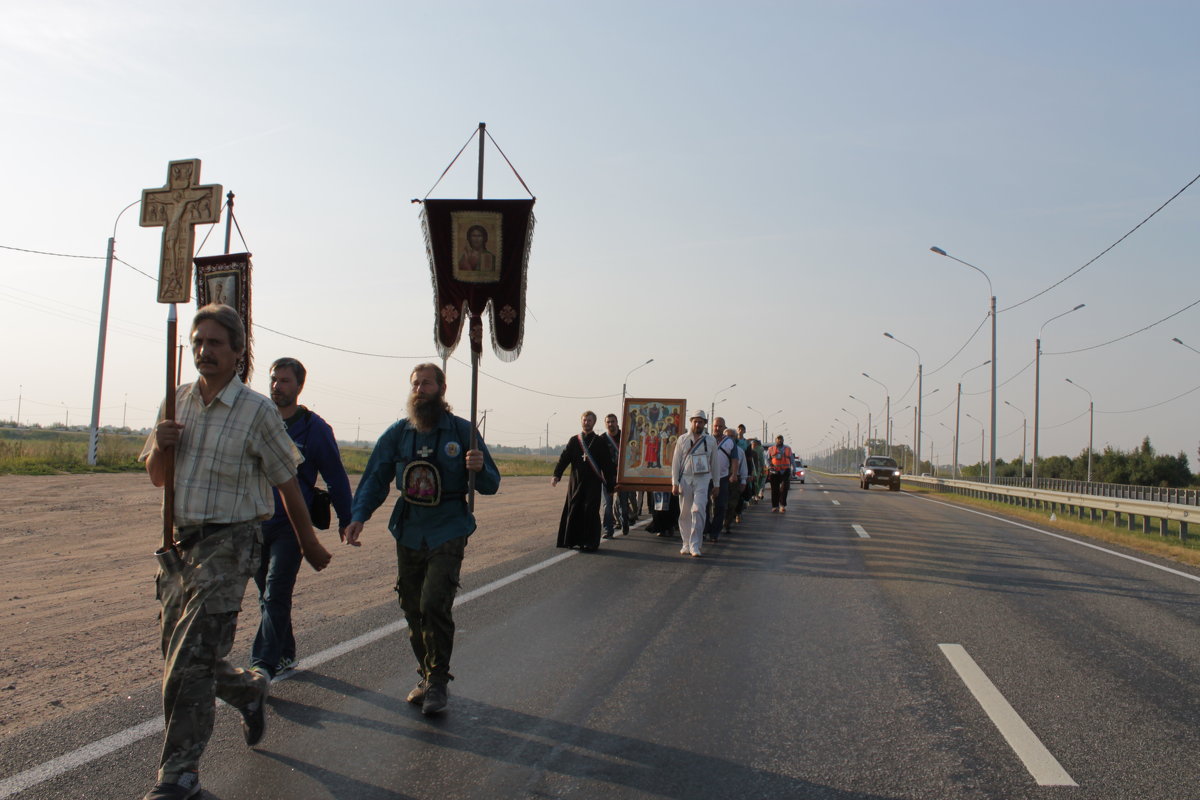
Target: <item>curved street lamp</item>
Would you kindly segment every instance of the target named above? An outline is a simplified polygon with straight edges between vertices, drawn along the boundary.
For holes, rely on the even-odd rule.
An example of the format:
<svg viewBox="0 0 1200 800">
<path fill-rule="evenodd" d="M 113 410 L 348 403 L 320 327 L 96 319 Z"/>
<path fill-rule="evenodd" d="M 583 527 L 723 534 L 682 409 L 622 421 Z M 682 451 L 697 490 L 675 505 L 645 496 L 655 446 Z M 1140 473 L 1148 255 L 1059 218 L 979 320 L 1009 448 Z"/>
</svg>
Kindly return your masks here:
<svg viewBox="0 0 1200 800">
<path fill-rule="evenodd" d="M 897 338 L 888 332 L 884 332 L 884 336 L 912 350 L 917 357 L 918 363 L 917 377 L 918 381 L 918 399 L 916 413 L 916 431 L 914 437 L 914 450 L 915 464 L 919 469 L 921 448 L 920 435 L 922 420 L 922 402 L 923 368 L 921 355 L 917 349 Z"/>
<path fill-rule="evenodd" d="M 1085 392 L 1089 398 L 1089 439 L 1087 465 L 1087 482 L 1090 483 L 1092 479 L 1092 463 L 1094 419 L 1094 404 L 1091 392 L 1069 378 L 1065 378 L 1066 382 Z"/>
<path fill-rule="evenodd" d="M 889 455 L 891 454 L 891 423 L 890 400 L 890 391 L 885 384 L 862 371 L 862 376 L 881 386 L 885 392 L 885 440 Z"/>
<path fill-rule="evenodd" d="M 996 392 L 997 384 L 996 365 L 997 357 L 996 344 L 997 340 L 996 325 L 997 314 L 996 309 L 996 298 L 990 278 L 983 270 L 976 266 L 949 254 L 939 247 L 934 246 L 929 249 L 935 253 L 951 259 L 980 273 L 987 280 L 990 299 L 989 314 L 991 318 L 991 356 L 990 361 L 992 365 L 991 375 L 990 410 L 990 430 L 991 442 L 988 478 L 988 483 L 994 483 L 994 474 L 996 457 L 995 453 L 997 398 Z"/>
<path fill-rule="evenodd" d="M 738 384 L 734 383 L 729 386 L 722 389 L 715 393 L 710 407 L 710 417 L 709 424 L 712 425 L 715 414 L 715 404 L 719 395 L 735 387 Z"/>
<path fill-rule="evenodd" d="M 549 424 L 550 420 L 558 413 L 555 410 L 547 419 L 545 428 L 546 434 L 546 446 L 548 450 L 550 448 L 549 441 Z"/>
<path fill-rule="evenodd" d="M 622 401 L 624 401 L 626 394 L 626 390 L 628 378 L 632 373 L 654 361 L 654 359 L 650 358 L 645 362 L 633 368 L 627 373 L 623 382 L 622 393 Z"/>
<path fill-rule="evenodd" d="M 986 427 L 982 421 L 967 412 L 965 416 L 974 420 L 981 425 L 981 446 L 980 469 L 980 481 L 983 477 L 984 457 L 984 447 L 985 449 L 984 439 L 986 439 L 987 431 Z"/>
<path fill-rule="evenodd" d="M 864 440 L 866 444 L 863 455 L 866 456 L 871 438 L 872 420 L 872 413 L 870 405 L 864 401 L 851 394 L 847 397 L 863 405 L 866 409 L 867 413 L 867 422 L 865 439 Z"/>
<path fill-rule="evenodd" d="M 954 473 L 956 476 L 958 472 L 959 440 L 959 419 L 962 393 L 961 386 L 962 380 L 965 375 L 977 368 L 984 366 L 992 362 L 990 360 L 966 370 L 961 374 L 957 386 L 956 409 L 955 438 L 954 439 Z M 994 476 L 989 475 L 989 482 L 994 482 Z M 994 461 L 994 447 L 992 456 Z M 992 432 L 994 438 L 994 426 Z"/>
<path fill-rule="evenodd" d="M 1037 472 L 1039 449 L 1040 412 L 1040 373 L 1041 335 L 1047 325 L 1051 322 L 1070 313 L 1084 308 L 1086 304 L 1080 303 L 1069 310 L 1056 315 L 1046 320 L 1042 325 L 1035 343 L 1035 393 L 1034 416 L 1033 449 L 1031 468 L 1031 486 L 1037 489 Z"/>
<path fill-rule="evenodd" d="M 1006 399 L 1004 403 L 1012 408 L 1022 415 L 1023 421 L 1022 456 L 1021 454 L 1022 465 L 1021 478 L 1024 479 L 1025 475 L 1026 454 L 1027 428 L 1027 418 L 1024 412 Z"/>
<path fill-rule="evenodd" d="M 114 221 L 113 232 L 107 243 L 106 265 L 103 286 L 97 348 L 97 352 L 87 455 L 87 463 L 93 466 L 97 464 L 100 410 L 105 356 L 109 308 L 109 304 L 114 256 L 116 228 L 122 215 L 131 208 L 141 203 L 141 198 L 123 208 Z"/>
</svg>

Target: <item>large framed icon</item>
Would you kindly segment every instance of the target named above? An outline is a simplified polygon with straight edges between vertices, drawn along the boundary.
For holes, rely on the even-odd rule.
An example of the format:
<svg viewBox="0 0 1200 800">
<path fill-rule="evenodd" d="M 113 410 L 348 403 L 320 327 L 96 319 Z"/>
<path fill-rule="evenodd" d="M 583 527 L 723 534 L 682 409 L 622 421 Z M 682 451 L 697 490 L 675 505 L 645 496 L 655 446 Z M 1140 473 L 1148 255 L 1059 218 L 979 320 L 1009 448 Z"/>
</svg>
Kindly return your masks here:
<svg viewBox="0 0 1200 800">
<path fill-rule="evenodd" d="M 622 440 L 617 469 L 617 484 L 623 490 L 640 489 L 658 491 L 669 490 L 671 486 L 671 467 L 676 444 L 687 428 L 685 399 L 654 398 L 625 398 L 622 417 Z"/>
</svg>

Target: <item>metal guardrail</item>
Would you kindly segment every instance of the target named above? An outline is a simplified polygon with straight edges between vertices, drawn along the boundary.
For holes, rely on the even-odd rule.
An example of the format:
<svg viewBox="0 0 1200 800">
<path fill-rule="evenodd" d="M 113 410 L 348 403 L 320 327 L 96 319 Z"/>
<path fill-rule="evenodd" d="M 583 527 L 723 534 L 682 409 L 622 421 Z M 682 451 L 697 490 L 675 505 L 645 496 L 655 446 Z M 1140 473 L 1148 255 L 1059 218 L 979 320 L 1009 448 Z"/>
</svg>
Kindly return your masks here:
<svg viewBox="0 0 1200 800">
<path fill-rule="evenodd" d="M 1105 497 L 1152 502 L 1163 502 L 1194 506 L 1200 506 L 1200 490 L 1188 488 L 1157 487 L 1056 479 L 1038 479 L 1036 488 L 1079 495 L 1093 495 Z M 1035 488 L 1030 478 L 1007 477 L 997 478 L 996 483 L 1001 485 L 1030 488 Z M 959 478 L 960 482 L 987 483 L 976 478 Z"/>
<path fill-rule="evenodd" d="M 1157 532 L 1166 537 L 1168 530 L 1168 520 L 1179 524 L 1179 539 L 1187 539 L 1189 522 L 1200 522 L 1200 509 L 1194 504 L 1055 490 L 1040 487 L 1052 481 L 1040 480 L 1038 488 L 965 480 L 910 476 L 904 475 L 902 481 L 934 486 L 942 491 L 980 497 L 1029 508 L 1048 509 L 1072 516 L 1083 517 L 1086 510 L 1088 519 L 1105 521 L 1112 515 L 1117 525 L 1125 517 L 1129 530 L 1134 529 L 1135 520 L 1141 518 L 1143 532 L 1149 533 L 1154 531 L 1153 521 L 1157 520 Z M 1148 489 L 1153 487 L 1119 487 L 1123 489 Z M 1111 484 L 1089 484 L 1093 486 L 1116 486 Z M 1083 482 L 1063 481 L 1066 485 Z"/>
</svg>

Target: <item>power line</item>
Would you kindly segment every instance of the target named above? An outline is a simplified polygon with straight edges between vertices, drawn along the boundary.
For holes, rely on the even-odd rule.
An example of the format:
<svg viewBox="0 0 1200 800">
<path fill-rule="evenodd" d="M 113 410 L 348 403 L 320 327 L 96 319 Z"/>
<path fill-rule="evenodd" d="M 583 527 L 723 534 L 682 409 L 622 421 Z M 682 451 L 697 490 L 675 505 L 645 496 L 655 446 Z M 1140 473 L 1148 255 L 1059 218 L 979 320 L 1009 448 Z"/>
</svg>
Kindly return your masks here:
<svg viewBox="0 0 1200 800">
<path fill-rule="evenodd" d="M 14 251 L 35 254 L 66 258 L 89 259 L 105 260 L 107 256 L 94 256 L 67 254 L 21 248 L 10 246 L 0 245 L 0 249 L 4 249 Z"/>
<path fill-rule="evenodd" d="M 1185 191 L 1198 180 L 1200 180 L 1200 173 L 1182 188 L 1129 231 L 1090 260 L 1052 285 L 1028 298 L 1001 310 L 1001 313 L 1018 307 L 1050 291 L 1085 269 L 1113 249 L 1136 231 Z"/>
<path fill-rule="evenodd" d="M 1200 298 L 1175 312 L 1155 322 L 1124 335 L 1102 343 L 1074 350 L 1045 353 L 1045 355 L 1055 355 L 1072 354 L 1100 348 L 1131 337 L 1150 329 L 1172 318 L 1197 305 L 1200 304 Z"/>
</svg>

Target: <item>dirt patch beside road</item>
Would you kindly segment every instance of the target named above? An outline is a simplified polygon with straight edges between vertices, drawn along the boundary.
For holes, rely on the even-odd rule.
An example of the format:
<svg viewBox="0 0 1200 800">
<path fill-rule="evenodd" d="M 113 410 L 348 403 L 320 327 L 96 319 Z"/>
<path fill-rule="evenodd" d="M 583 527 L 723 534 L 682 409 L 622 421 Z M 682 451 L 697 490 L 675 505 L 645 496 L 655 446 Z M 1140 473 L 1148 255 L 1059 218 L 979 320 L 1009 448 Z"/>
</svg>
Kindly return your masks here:
<svg viewBox="0 0 1200 800">
<path fill-rule="evenodd" d="M 0 738 L 106 700 L 156 684 L 161 678 L 153 552 L 161 540 L 160 493 L 142 473 L 48 476 L 0 476 Z M 302 648 L 305 630 L 365 607 L 394 599 L 395 549 L 386 524 L 395 492 L 364 529 L 362 548 L 340 546 L 335 529 L 320 534 L 335 556 L 330 568 L 319 574 L 304 565 L 295 592 L 295 629 Z M 465 574 L 553 544 L 565 488 L 551 488 L 548 478 L 505 478 L 499 496 L 476 498 L 479 531 L 472 537 L 464 567 Z M 245 652 L 258 624 L 257 590 L 251 581 L 244 604 L 234 653 Z"/>
</svg>

